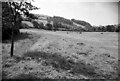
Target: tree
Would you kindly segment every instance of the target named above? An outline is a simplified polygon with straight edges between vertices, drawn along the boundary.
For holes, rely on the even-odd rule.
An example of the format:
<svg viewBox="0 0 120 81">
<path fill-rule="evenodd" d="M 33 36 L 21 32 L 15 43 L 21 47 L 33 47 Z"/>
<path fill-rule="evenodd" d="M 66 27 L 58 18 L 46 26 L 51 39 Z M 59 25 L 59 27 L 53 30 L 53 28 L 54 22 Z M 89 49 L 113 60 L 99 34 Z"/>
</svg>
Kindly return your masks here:
<svg viewBox="0 0 120 81">
<path fill-rule="evenodd" d="M 119 23 L 116 29 L 116 32 L 120 32 L 120 25 Z"/>
<path fill-rule="evenodd" d="M 10 52 L 11 58 L 13 56 L 14 46 L 14 30 L 16 26 L 17 28 L 17 23 L 19 23 L 19 17 L 21 13 L 22 15 L 22 13 L 28 16 L 29 16 L 29 11 L 35 9 L 40 9 L 36 7 L 31 4 L 31 1 L 25 0 L 17 0 L 19 1 L 15 0 L 9 0 L 12 2 L 7 2 L 8 6 L 9 6 L 13 16 L 12 15 L 13 19 L 13 25 L 12 29 L 11 42 L 11 54 Z"/>
<path fill-rule="evenodd" d="M 11 37 L 11 33 L 13 25 L 12 21 L 13 23 L 13 15 L 11 11 L 11 8 L 10 7 L 7 3 L 3 2 L 2 5 L 2 34 L 3 32 L 2 36 L 2 40 L 5 40 Z M 17 27 L 15 30 L 16 31 L 17 30 L 17 33 L 14 34 L 18 34 L 18 32 Z"/>
<path fill-rule="evenodd" d="M 106 32 L 106 28 L 103 26 L 101 27 L 102 31 L 102 32 Z"/>
</svg>

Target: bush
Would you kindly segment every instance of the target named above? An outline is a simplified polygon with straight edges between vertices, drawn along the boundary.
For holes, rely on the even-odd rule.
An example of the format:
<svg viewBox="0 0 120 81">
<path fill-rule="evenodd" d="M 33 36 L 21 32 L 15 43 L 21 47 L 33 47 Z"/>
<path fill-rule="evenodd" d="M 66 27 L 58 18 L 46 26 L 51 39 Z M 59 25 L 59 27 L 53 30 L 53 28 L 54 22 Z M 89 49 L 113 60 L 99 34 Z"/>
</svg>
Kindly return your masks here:
<svg viewBox="0 0 120 81">
<path fill-rule="evenodd" d="M 44 24 L 42 22 L 34 21 L 32 22 L 35 28 L 42 29 L 44 28 Z"/>
<path fill-rule="evenodd" d="M 52 30 L 53 28 L 52 29 L 52 24 L 48 23 L 46 24 L 47 30 Z"/>
</svg>

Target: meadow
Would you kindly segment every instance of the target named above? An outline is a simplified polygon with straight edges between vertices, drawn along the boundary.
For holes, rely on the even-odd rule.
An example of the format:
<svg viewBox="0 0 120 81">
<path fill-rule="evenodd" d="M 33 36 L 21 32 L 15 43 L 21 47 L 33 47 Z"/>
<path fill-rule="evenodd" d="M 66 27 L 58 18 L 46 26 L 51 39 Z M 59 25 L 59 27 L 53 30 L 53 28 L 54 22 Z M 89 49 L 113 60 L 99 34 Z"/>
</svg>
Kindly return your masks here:
<svg viewBox="0 0 120 81">
<path fill-rule="evenodd" d="M 52 31 L 33 29 L 22 29 L 20 30 L 21 34 L 17 37 L 15 39 L 15 43 L 14 56 L 10 58 L 10 41 L 6 41 L 2 43 L 2 58 L 3 60 L 2 65 L 2 69 L 3 75 L 1 76 L 5 79 L 117 79 L 118 75 L 117 71 L 118 69 L 118 33 L 114 32 L 83 32 L 80 34 L 79 32 L 61 31 L 55 31 L 57 32 Z"/>
</svg>

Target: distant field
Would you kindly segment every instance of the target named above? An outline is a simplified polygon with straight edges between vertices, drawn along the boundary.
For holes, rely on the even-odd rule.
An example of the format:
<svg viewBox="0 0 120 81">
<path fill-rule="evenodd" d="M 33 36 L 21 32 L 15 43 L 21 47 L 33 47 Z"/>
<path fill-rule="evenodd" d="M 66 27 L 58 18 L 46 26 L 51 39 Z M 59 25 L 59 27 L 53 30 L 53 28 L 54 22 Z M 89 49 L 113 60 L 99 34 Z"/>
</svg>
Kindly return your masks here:
<svg viewBox="0 0 120 81">
<path fill-rule="evenodd" d="M 18 37 L 15 43 L 15 48 L 14 55 L 16 55 L 12 58 L 9 57 L 9 55 L 10 43 L 3 43 L 3 71 L 3 78 L 26 79 L 32 79 L 36 78 L 39 79 L 43 78 L 58 79 L 115 79 L 117 78 L 117 74 L 118 52 L 118 34 L 116 33 L 110 33 L 106 32 L 102 34 L 100 33 L 102 32 L 84 32 L 81 34 L 78 32 L 58 31 L 55 32 L 51 31 L 42 30 L 34 29 L 21 29 L 20 31 L 22 32 L 21 36 Z"/>
<path fill-rule="evenodd" d="M 38 30 L 33 31 L 35 30 L 33 30 L 29 30 L 35 32 L 39 34 L 41 33 L 53 35 L 54 37 L 54 35 L 57 36 L 68 37 L 66 38 L 76 39 L 80 41 L 96 47 L 98 47 L 108 50 L 112 52 L 116 55 L 118 54 L 118 33 L 114 32 L 84 32 L 81 34 L 78 32 L 74 32 L 64 31 L 58 31 L 54 32 L 48 31 L 42 30 L 44 31 Z M 68 34 L 66 33 L 68 32 Z M 101 34 L 102 33 L 104 34 Z"/>
</svg>

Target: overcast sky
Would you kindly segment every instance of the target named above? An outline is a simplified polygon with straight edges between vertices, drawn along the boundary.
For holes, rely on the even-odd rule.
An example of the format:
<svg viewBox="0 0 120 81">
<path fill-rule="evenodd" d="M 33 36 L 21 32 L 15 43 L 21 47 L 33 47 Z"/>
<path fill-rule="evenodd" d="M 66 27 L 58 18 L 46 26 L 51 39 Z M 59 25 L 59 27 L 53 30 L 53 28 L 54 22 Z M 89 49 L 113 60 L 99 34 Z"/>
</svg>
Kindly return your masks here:
<svg viewBox="0 0 120 81">
<path fill-rule="evenodd" d="M 83 20 L 88 22 L 93 25 L 100 25 L 117 24 L 118 22 L 118 5 L 117 1 L 119 0 L 96 0 L 98 1 L 94 0 L 89 0 L 89 3 L 88 0 L 35 0 L 35 2 L 33 2 L 33 6 L 34 5 L 38 7 L 40 7 L 40 9 L 38 10 L 32 11 L 32 13 L 41 14 L 52 16 L 59 16 L 64 17 L 70 19 L 75 18 L 73 19 Z"/>
</svg>

